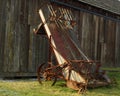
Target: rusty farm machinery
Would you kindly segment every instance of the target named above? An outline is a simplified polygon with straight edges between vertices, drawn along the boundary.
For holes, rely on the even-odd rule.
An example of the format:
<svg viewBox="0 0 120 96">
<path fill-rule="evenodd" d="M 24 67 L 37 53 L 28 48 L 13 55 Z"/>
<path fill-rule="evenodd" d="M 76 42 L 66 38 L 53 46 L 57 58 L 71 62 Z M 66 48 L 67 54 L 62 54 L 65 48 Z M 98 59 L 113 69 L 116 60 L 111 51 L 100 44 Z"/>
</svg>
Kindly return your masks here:
<svg viewBox="0 0 120 96">
<path fill-rule="evenodd" d="M 58 79 L 62 79 L 66 81 L 66 85 L 70 88 L 75 89 L 73 90 L 78 90 L 78 92 L 83 92 L 85 91 L 87 87 L 92 87 L 105 86 L 110 84 L 112 82 L 111 81 L 108 77 L 105 72 L 100 69 L 101 64 L 100 63 L 100 62 L 89 59 L 81 50 L 80 46 L 78 44 L 79 41 L 78 41 L 74 31 L 74 26 L 76 26 L 76 23 L 74 19 L 73 14 L 71 10 L 65 7 L 58 6 L 50 4 L 46 4 L 46 7 L 39 10 L 39 13 L 42 23 L 40 23 L 37 29 L 33 31 L 37 34 L 44 35 L 47 37 L 47 38 L 49 42 L 49 59 L 47 62 L 40 65 L 37 72 L 38 74 L 38 79 L 41 84 L 43 79 L 48 80 L 53 80 L 53 84 L 51 85 L 54 85 Z M 55 58 L 57 60 L 51 60 L 51 58 Z M 46 11 L 47 9 L 47 13 Z"/>
</svg>

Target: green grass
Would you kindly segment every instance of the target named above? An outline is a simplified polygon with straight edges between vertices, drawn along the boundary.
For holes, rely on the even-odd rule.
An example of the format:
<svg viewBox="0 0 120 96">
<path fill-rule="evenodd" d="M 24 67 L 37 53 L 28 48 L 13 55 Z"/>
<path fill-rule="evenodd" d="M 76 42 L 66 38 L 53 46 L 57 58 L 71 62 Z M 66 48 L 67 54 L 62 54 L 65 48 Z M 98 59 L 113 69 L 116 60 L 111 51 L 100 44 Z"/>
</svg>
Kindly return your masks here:
<svg viewBox="0 0 120 96">
<path fill-rule="evenodd" d="M 103 70 L 110 71 L 119 71 L 120 73 L 120 67 L 114 68 L 104 68 L 106 67 L 102 68 Z"/>
<path fill-rule="evenodd" d="M 66 83 L 62 81 L 58 81 L 55 86 L 51 87 L 51 83 L 53 82 L 47 81 L 48 82 L 43 82 L 43 85 L 41 85 L 36 81 L 38 80 L 9 80 L 11 81 L 7 80 L 0 80 L 0 96 L 120 96 L 120 73 L 118 72 L 109 72 L 109 76 L 112 78 L 116 78 L 117 84 L 115 85 L 111 85 L 106 87 L 102 87 L 94 89 L 88 89 L 86 93 L 87 94 L 80 95 L 82 94 L 77 94 L 77 91 L 75 91 L 64 86 L 61 86 L 65 84 Z"/>
</svg>

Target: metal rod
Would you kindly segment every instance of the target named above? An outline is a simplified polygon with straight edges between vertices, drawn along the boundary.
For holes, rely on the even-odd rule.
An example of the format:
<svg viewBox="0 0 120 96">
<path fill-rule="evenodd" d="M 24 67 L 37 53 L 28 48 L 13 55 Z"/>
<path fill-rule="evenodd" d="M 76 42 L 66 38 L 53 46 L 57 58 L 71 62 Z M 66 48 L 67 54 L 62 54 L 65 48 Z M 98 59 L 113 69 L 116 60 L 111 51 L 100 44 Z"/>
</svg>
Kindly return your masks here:
<svg viewBox="0 0 120 96">
<path fill-rule="evenodd" d="M 72 20 L 71 14 L 70 13 L 70 9 L 68 10 L 69 9 L 66 10 L 69 16 L 70 20 Z"/>
<path fill-rule="evenodd" d="M 47 4 L 48 8 L 49 12 L 50 11 L 51 16 L 54 16 L 54 14 L 53 14 L 51 9 L 49 4 L 48 6 Z"/>
</svg>

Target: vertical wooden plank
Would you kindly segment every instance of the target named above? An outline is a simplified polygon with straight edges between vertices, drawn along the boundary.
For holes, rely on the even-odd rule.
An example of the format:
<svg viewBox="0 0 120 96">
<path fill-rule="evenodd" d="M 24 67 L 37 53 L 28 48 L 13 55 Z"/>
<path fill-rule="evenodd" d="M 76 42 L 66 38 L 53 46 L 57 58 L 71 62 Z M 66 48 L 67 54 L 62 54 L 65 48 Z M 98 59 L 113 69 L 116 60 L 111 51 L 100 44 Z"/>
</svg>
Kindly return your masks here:
<svg viewBox="0 0 120 96">
<path fill-rule="evenodd" d="M 20 47 L 19 45 L 20 48 L 19 53 L 20 57 L 19 55 L 20 67 L 20 72 L 27 72 L 28 70 L 27 71 L 28 67 L 27 69 L 28 65 L 27 67 L 28 63 L 28 59 L 29 45 L 29 26 L 25 25 L 27 26 L 22 25 L 20 26 L 22 34 L 21 32 L 20 37 L 21 37 L 20 40 Z"/>
<path fill-rule="evenodd" d="M 88 50 L 90 51 L 89 55 L 90 53 L 89 57 L 93 60 L 95 59 L 94 56 L 95 50 L 95 46 L 94 48 L 95 44 L 95 29 L 96 25 L 95 24 L 96 20 L 94 23 L 94 15 L 90 14 L 89 17 L 89 34 L 90 42 L 90 46 L 89 44 L 90 49 Z"/>
<path fill-rule="evenodd" d="M 120 67 L 120 22 L 117 22 L 116 25 L 116 44 L 115 49 L 116 47 L 115 52 L 115 57 L 116 61 L 115 59 L 116 63 L 116 67 Z"/>
<path fill-rule="evenodd" d="M 33 45 L 34 47 L 33 42 L 34 35 L 33 32 L 33 28 L 36 27 L 32 25 L 34 25 L 34 21 L 35 15 L 34 17 L 35 12 L 34 14 L 35 5 L 35 1 L 33 0 L 29 0 L 29 11 L 28 15 L 29 13 L 28 18 L 28 23 L 30 26 L 30 35 L 29 39 L 30 37 L 29 46 L 29 59 L 28 68 L 28 72 L 34 72 L 34 62 L 33 64 L 34 59 L 33 52 L 34 54 L 33 47 L 34 49 Z"/>
<path fill-rule="evenodd" d="M 3 72 L 4 60 L 4 50 L 5 36 L 5 32 L 6 28 L 5 30 L 6 23 L 5 25 L 6 19 L 6 2 L 8 1 L 4 0 L 0 0 L 0 72 Z"/>
<path fill-rule="evenodd" d="M 12 50 L 9 49 L 11 49 L 10 46 L 12 42 L 12 38 L 11 34 L 12 36 L 11 31 L 12 27 L 11 29 L 12 24 L 10 24 L 11 20 L 10 22 L 10 11 L 11 7 L 10 6 L 11 0 L 9 1 L 7 1 L 7 15 L 6 13 L 8 20 L 7 18 L 6 25 L 6 30 L 5 39 L 6 37 L 5 42 L 5 50 L 4 55 L 5 59 L 4 66 L 4 72 L 7 72 L 8 71 L 8 67 L 10 64 L 11 62 L 13 65 L 12 59 L 12 56 L 11 56 L 12 54 Z M 10 59 L 12 60 L 10 62 L 9 60 L 9 56 L 10 58 L 11 57 Z M 10 27 L 10 25 L 11 25 L 11 26 Z M 8 32 L 9 31 L 11 32 Z M 13 49 L 13 48 L 12 47 L 12 49 Z"/>
<path fill-rule="evenodd" d="M 42 62 L 43 61 L 44 62 L 48 61 L 47 55 L 49 54 L 47 53 L 48 51 L 47 45 L 48 47 L 47 43 L 48 45 L 47 41 L 47 38 L 43 38 L 43 42 L 44 41 L 42 46 L 44 47 L 42 48 L 43 50 L 42 54 L 43 58 Z"/>
<path fill-rule="evenodd" d="M 30 26 L 30 35 L 29 48 L 29 57 L 28 68 L 28 72 L 34 72 L 34 65 L 35 67 L 34 62 L 34 50 L 33 52 L 34 48 L 33 39 L 35 34 L 33 34 L 33 28 L 35 27 Z"/>
<path fill-rule="evenodd" d="M 20 72 L 20 30 L 21 32 L 20 23 L 20 13 L 21 15 L 20 11 L 21 13 L 20 8 L 21 4 L 21 0 L 17 0 L 17 1 L 12 0 L 11 7 L 13 7 L 15 8 L 11 10 L 11 15 L 14 17 L 10 20 L 13 22 L 13 30 L 12 28 L 13 34 L 13 45 L 12 45 L 14 50 L 13 51 L 13 55 L 14 53 L 13 58 L 13 64 L 9 65 L 13 67 L 10 69 L 9 67 L 10 72 Z"/>
<path fill-rule="evenodd" d="M 30 0 L 29 5 L 30 6 L 29 9 L 29 20 L 28 21 L 30 25 L 30 45 L 29 49 L 30 47 L 29 52 L 29 60 L 28 71 L 31 72 L 35 72 L 36 70 L 35 71 L 36 65 L 36 58 L 35 60 L 36 53 L 35 55 L 36 51 L 35 53 L 36 48 L 35 50 L 36 46 L 36 41 L 35 34 L 33 34 L 33 27 L 34 29 L 37 25 L 35 21 L 36 21 L 36 13 L 37 15 L 36 8 L 36 1 L 32 0 Z"/>
<path fill-rule="evenodd" d="M 94 47 L 94 59 L 97 60 L 98 60 L 97 56 L 98 44 L 98 37 L 99 33 L 98 35 L 99 29 L 98 31 L 99 25 L 99 17 L 94 15 L 94 35 L 95 33 L 94 37 L 95 35 L 94 39 L 95 37 L 94 41 L 94 45 L 93 43 Z"/>
<path fill-rule="evenodd" d="M 84 13 L 80 11 L 79 12 L 79 17 L 78 30 L 78 39 L 80 42 L 80 47 L 82 47 L 81 44 L 82 40 L 81 42 L 82 38 L 82 25 L 83 15 Z"/>
<path fill-rule="evenodd" d="M 98 33 L 96 34 L 98 34 L 97 38 L 98 38 L 97 42 L 98 40 L 97 45 L 97 51 L 96 55 L 97 53 L 96 59 L 101 61 L 102 64 L 103 62 L 102 58 L 103 56 L 102 51 L 102 47 L 101 46 L 103 42 L 104 44 L 104 39 L 102 34 L 104 33 L 104 19 L 101 17 L 99 17 L 98 28 Z M 103 53 L 104 53 L 104 52 L 103 51 Z"/>
<path fill-rule="evenodd" d="M 20 48 L 19 49 L 20 40 L 20 32 L 19 32 L 21 29 L 19 23 L 16 23 L 15 27 L 14 38 L 15 42 L 14 40 L 14 66 L 12 64 L 10 65 L 16 68 L 13 69 L 15 70 L 11 72 L 16 72 L 14 71 L 19 72 L 20 71 L 20 67 L 19 63 L 20 61 L 19 60 L 20 56 L 19 54 Z"/>
<path fill-rule="evenodd" d="M 83 50 L 84 53 L 87 54 L 86 48 L 86 44 L 84 43 L 87 41 L 85 41 L 87 37 L 87 35 L 86 35 L 88 32 L 88 27 L 89 25 L 88 24 L 87 13 L 83 13 L 83 20 L 81 21 L 82 23 L 82 31 L 81 42 L 81 46 Z M 89 41 L 88 40 L 88 42 L 89 42 Z"/>
<path fill-rule="evenodd" d="M 105 32 L 106 29 L 105 24 L 106 22 L 103 17 L 100 17 L 99 21 L 99 25 L 98 29 L 99 27 L 98 31 L 99 29 L 98 36 L 99 34 L 98 39 L 98 44 L 97 55 L 97 59 L 101 61 L 102 66 L 106 65 L 105 64 L 105 59 L 106 51 L 106 47 L 104 35 L 106 31 Z"/>
<path fill-rule="evenodd" d="M 45 37 L 45 47 L 44 45 L 45 49 L 44 54 L 45 54 L 44 58 L 44 62 L 48 61 L 49 49 L 49 42 L 47 37 Z"/>
<path fill-rule="evenodd" d="M 28 10 L 29 4 L 28 6 L 29 2 L 26 1 L 28 0 L 22 0 L 21 4 L 20 13 L 21 11 L 21 16 L 20 16 L 22 20 L 22 22 L 20 22 L 20 46 L 19 44 L 20 50 L 19 49 L 20 53 L 19 51 L 20 59 L 19 57 L 20 61 L 19 59 L 20 63 L 20 72 L 27 72 L 28 59 L 29 45 L 29 32 L 28 17 Z"/>
<path fill-rule="evenodd" d="M 111 67 L 115 66 L 115 44 L 116 32 L 115 25 L 116 27 L 115 22 L 114 22 L 110 20 L 109 19 L 108 24 L 107 29 L 108 27 L 107 32 L 107 37 L 105 37 L 106 39 L 106 55 L 105 59 L 106 61 L 106 65 L 111 66 Z"/>
</svg>

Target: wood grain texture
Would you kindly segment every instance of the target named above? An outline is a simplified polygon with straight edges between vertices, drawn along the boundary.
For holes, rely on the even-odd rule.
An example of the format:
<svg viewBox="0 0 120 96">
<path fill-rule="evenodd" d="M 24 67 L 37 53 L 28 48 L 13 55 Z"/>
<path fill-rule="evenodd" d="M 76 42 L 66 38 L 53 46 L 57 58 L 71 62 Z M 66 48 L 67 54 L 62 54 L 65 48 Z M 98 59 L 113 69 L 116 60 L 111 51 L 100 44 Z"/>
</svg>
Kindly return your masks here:
<svg viewBox="0 0 120 96">
<path fill-rule="evenodd" d="M 37 69 L 38 66 L 42 63 L 46 62 L 48 59 L 48 40 L 45 38 L 38 36 L 33 33 L 33 28 L 37 27 L 37 26 L 41 21 L 38 12 L 41 7 L 44 4 L 43 0 L 0 0 L 0 72 L 7 73 L 11 72 L 12 73 L 35 73 Z M 77 25 L 74 30 L 79 40 L 79 44 L 84 53 L 90 58 L 94 60 L 100 60 L 103 65 L 109 67 L 116 67 L 120 66 L 120 37 L 119 39 L 120 33 L 120 22 L 116 22 L 108 19 L 88 13 L 72 9 L 71 9 L 74 15 L 73 15 Z M 44 9 L 46 12 L 46 16 L 49 14 L 48 10 Z"/>
</svg>

